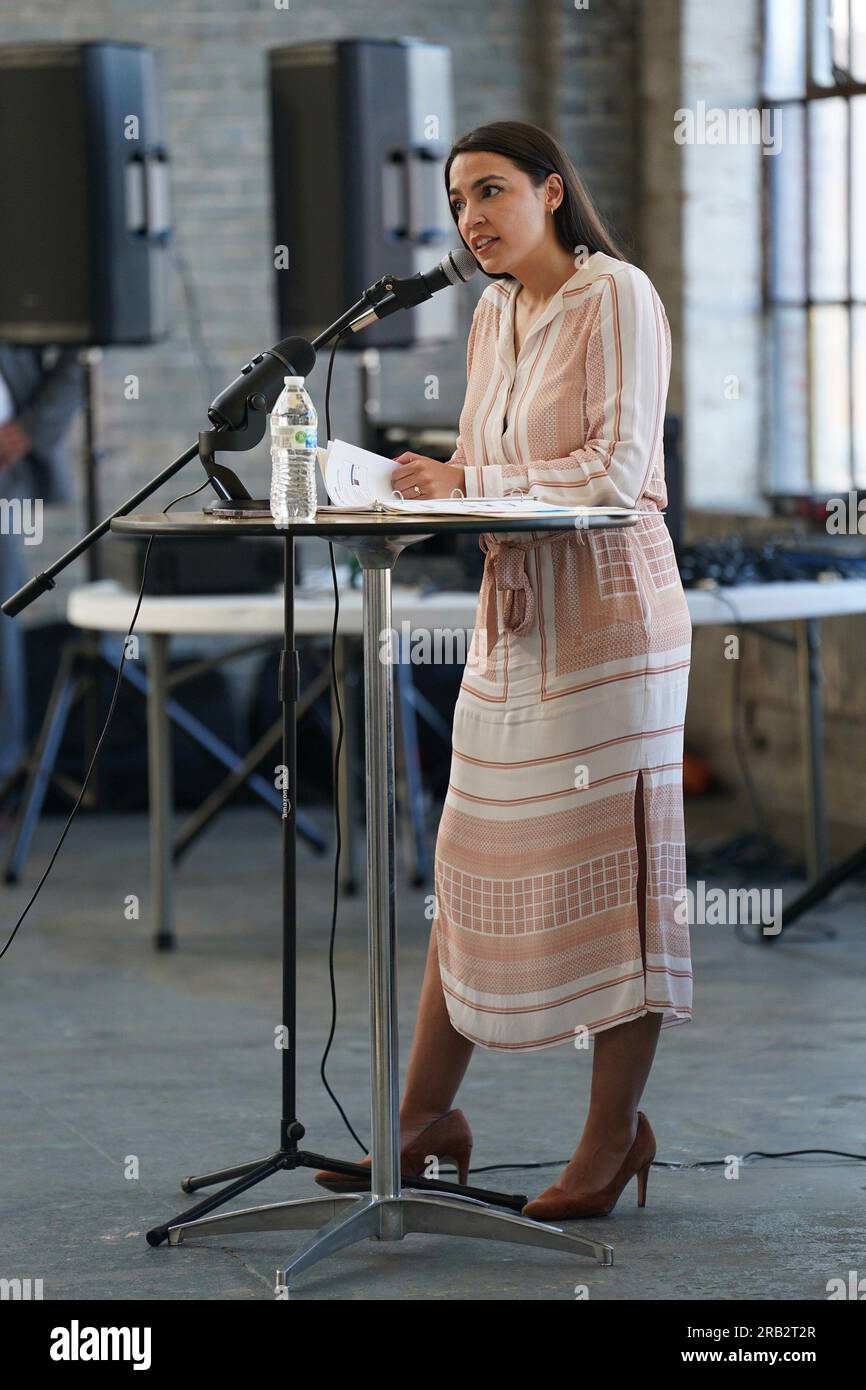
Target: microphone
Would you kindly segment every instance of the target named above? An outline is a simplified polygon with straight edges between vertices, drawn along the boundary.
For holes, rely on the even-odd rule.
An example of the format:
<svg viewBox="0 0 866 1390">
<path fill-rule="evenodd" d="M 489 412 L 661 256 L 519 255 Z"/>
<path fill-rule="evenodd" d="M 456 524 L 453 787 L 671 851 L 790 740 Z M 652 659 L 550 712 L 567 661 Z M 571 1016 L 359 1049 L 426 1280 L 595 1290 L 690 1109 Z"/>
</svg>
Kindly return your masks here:
<svg viewBox="0 0 866 1390">
<path fill-rule="evenodd" d="M 412 277 L 408 280 L 396 282 L 400 284 L 412 284 L 420 279 L 428 287 L 430 294 L 426 298 L 443 288 L 468 281 L 479 269 L 478 263 L 472 252 L 463 247 L 451 251 L 431 270 Z"/>
<path fill-rule="evenodd" d="M 479 269 L 478 263 L 471 251 L 463 247 L 452 250 L 432 269 L 407 278 L 399 278 L 387 275 L 365 291 L 363 296 L 344 318 L 360 312 L 360 317 L 353 319 L 348 326 L 356 333 L 378 319 L 382 319 L 399 310 L 411 308 L 425 301 L 443 288 L 467 282 Z"/>
<path fill-rule="evenodd" d="M 236 474 L 225 465 L 215 461 L 216 450 L 238 452 L 252 449 L 260 442 L 266 431 L 268 415 L 279 397 L 285 375 L 308 376 L 316 363 L 316 350 L 309 341 L 301 337 L 289 337 L 251 359 L 236 378 L 216 396 L 206 412 L 213 428 L 199 432 L 198 454 L 215 490 L 223 501 L 250 500 L 250 495 Z"/>
<path fill-rule="evenodd" d="M 219 430 L 239 430 L 246 426 L 248 409 L 268 411 L 274 407 L 282 389 L 285 375 L 308 376 L 315 365 L 316 353 L 310 342 L 302 337 L 290 337 L 279 342 L 272 348 L 258 354 L 242 368 L 241 373 L 215 397 L 207 412 L 209 420 Z"/>
</svg>

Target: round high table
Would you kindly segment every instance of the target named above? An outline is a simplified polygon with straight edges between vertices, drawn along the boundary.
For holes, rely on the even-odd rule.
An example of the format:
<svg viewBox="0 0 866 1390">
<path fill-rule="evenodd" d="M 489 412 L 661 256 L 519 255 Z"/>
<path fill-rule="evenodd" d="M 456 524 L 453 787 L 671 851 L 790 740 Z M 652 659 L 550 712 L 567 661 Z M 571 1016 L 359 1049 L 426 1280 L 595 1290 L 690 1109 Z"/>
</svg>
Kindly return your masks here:
<svg viewBox="0 0 866 1390">
<path fill-rule="evenodd" d="M 612 1246 L 518 1214 L 524 1199 L 474 1189 L 428 1178 L 402 1184 L 399 1157 L 399 1082 L 397 1029 L 393 697 L 393 665 L 380 659 L 379 635 L 392 630 L 391 572 L 406 545 L 438 534 L 560 531 L 580 528 L 635 525 L 639 513 L 606 513 L 600 509 L 573 519 L 558 515 L 495 519 L 484 517 L 427 518 L 384 514 L 341 514 L 320 508 L 315 520 L 279 526 L 269 517 L 225 518 L 202 512 L 125 515 L 113 518 L 110 529 L 118 536 L 189 538 L 239 536 L 284 536 L 284 641 L 279 678 L 283 718 L 283 761 L 288 773 L 282 820 L 283 878 L 283 1022 L 288 1043 L 282 1050 L 282 1111 L 279 1149 L 268 1158 L 182 1181 L 187 1193 L 228 1180 L 227 1186 L 147 1234 L 148 1243 L 177 1245 L 187 1238 L 256 1230 L 310 1230 L 314 1232 L 277 1273 L 277 1293 L 287 1294 L 292 1277 L 336 1251 L 367 1239 L 395 1241 L 412 1232 L 447 1234 L 541 1246 L 594 1257 L 601 1265 L 613 1264 Z M 299 536 L 320 536 L 353 550 L 363 572 L 364 711 L 366 764 L 367 906 L 371 1027 L 371 1169 L 297 1147 L 305 1130 L 295 1113 L 296 1001 L 295 964 L 295 793 L 296 783 L 295 704 L 298 693 L 298 655 L 294 648 L 294 539 Z M 306 1166 L 369 1174 L 370 1191 L 281 1202 L 208 1214 L 276 1172 Z"/>
</svg>

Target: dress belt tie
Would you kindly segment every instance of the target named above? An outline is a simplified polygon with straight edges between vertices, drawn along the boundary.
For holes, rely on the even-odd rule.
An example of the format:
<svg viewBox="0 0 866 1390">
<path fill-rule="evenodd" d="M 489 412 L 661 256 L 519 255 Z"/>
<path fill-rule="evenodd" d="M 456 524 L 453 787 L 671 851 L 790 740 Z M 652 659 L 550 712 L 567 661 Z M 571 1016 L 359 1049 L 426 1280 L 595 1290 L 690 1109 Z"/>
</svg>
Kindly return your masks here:
<svg viewBox="0 0 866 1390">
<path fill-rule="evenodd" d="M 484 533 L 479 536 L 479 546 L 489 559 L 492 575 L 488 570 L 487 558 L 485 562 L 484 583 L 487 587 L 485 614 L 486 652 L 488 659 L 500 637 L 498 618 L 497 593 L 503 593 L 503 627 L 515 635 L 523 635 L 531 629 L 536 617 L 536 599 L 526 571 L 526 556 L 529 551 L 576 537 L 579 542 L 585 544 L 585 538 L 580 527 L 572 531 L 557 532 L 531 541 L 517 542 L 498 541 L 493 533 Z"/>
</svg>

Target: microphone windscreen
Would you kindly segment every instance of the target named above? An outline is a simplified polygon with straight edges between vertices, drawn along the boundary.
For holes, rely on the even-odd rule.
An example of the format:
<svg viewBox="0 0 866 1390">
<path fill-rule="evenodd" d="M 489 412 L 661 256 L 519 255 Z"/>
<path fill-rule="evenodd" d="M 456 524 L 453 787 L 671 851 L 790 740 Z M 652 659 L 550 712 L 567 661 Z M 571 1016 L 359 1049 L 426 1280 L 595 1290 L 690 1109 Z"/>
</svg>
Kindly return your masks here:
<svg viewBox="0 0 866 1390">
<path fill-rule="evenodd" d="M 448 280 L 453 284 L 467 281 L 478 271 L 479 267 L 477 260 L 471 251 L 465 247 L 452 249 L 440 263 L 440 267 Z"/>
<path fill-rule="evenodd" d="M 311 373 L 315 365 L 317 354 L 309 341 L 301 337 L 291 337 L 279 342 L 273 350 L 286 360 L 292 366 L 293 374 L 306 377 Z"/>
</svg>

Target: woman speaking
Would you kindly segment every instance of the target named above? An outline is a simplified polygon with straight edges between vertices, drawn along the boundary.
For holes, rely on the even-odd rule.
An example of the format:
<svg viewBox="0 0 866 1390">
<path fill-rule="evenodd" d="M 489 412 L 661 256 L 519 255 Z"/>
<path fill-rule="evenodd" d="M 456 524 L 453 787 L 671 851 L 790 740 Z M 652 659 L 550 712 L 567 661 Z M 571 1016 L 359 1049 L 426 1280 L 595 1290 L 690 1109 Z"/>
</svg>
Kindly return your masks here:
<svg viewBox="0 0 866 1390">
<path fill-rule="evenodd" d="M 524 1208 L 524 1215 L 550 1220 L 608 1214 L 633 1175 L 642 1206 L 656 1139 L 640 1104 L 661 1029 L 691 1020 L 692 982 L 685 888 L 682 752 L 692 626 L 662 508 L 666 506 L 662 439 L 671 350 L 666 313 L 648 276 L 622 257 L 563 148 L 543 129 L 515 121 L 479 127 L 454 144 L 444 170 L 455 226 L 491 281 L 477 303 L 468 340 L 466 393 L 455 454 L 447 465 L 409 452 L 400 456 L 391 481 L 406 497 L 503 496 L 516 491 L 553 503 L 623 506 L 641 511 L 639 523 L 630 527 L 480 536 L 486 555 L 473 641 L 454 713 L 451 774 L 435 847 L 435 914 L 400 1117 L 402 1174 L 417 1177 L 430 1153 L 455 1162 L 465 1183 L 473 1139 L 463 1111 L 451 1108 L 475 1044 L 511 1052 L 594 1043 L 590 1105 L 579 1145 L 558 1180 Z M 346 1192 L 353 1180 L 322 1172 L 321 1185 Z"/>
</svg>

